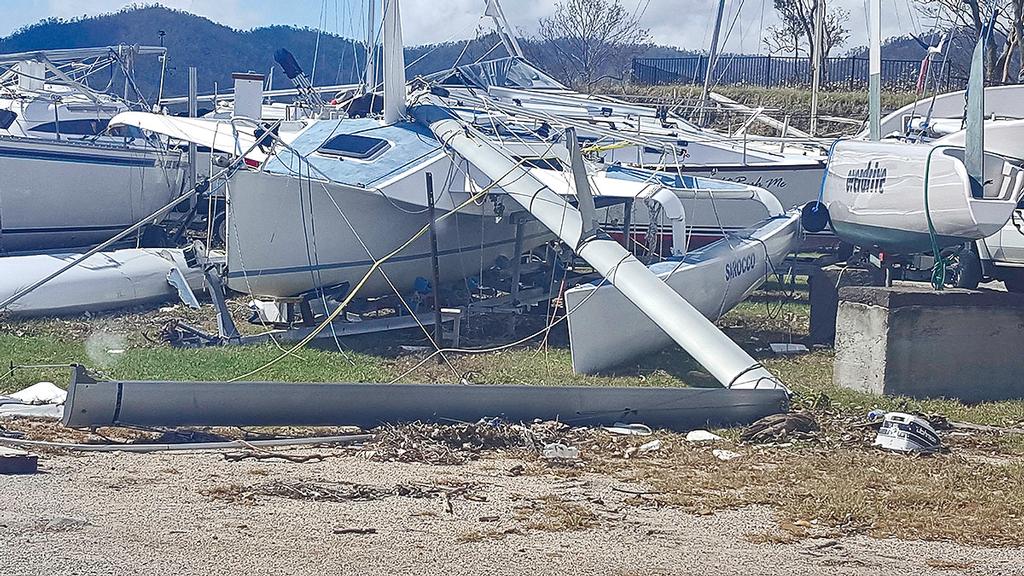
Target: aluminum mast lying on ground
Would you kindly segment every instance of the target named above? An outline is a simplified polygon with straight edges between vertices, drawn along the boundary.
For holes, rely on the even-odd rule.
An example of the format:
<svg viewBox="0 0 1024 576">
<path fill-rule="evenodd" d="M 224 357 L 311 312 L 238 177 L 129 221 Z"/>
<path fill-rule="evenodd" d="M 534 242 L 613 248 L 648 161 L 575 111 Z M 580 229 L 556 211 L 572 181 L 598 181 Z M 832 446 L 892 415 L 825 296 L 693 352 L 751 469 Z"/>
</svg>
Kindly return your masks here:
<svg viewBox="0 0 1024 576">
<path fill-rule="evenodd" d="M 292 426 L 355 425 L 368 428 L 385 423 L 416 421 L 453 422 L 474 422 L 486 417 L 500 417 L 512 422 L 555 420 L 575 425 L 610 425 L 616 422 L 641 422 L 651 427 L 680 430 L 747 423 L 788 409 L 788 395 L 782 390 L 731 390 L 691 388 L 546 386 L 329 383 L 119 381 L 96 381 L 81 367 L 76 365 L 69 388 L 62 422 L 69 427 L 92 427 L 118 425 L 149 426 Z"/>
<path fill-rule="evenodd" d="M 781 386 L 777 378 L 759 364 L 617 242 L 602 233 L 584 238 L 584 226 L 580 212 L 497 148 L 485 137 L 469 125 L 457 119 L 432 96 L 425 96 L 430 103 L 410 107 L 411 115 L 430 128 L 437 138 L 471 163 L 571 247 L 702 365 L 725 387 Z"/>
</svg>

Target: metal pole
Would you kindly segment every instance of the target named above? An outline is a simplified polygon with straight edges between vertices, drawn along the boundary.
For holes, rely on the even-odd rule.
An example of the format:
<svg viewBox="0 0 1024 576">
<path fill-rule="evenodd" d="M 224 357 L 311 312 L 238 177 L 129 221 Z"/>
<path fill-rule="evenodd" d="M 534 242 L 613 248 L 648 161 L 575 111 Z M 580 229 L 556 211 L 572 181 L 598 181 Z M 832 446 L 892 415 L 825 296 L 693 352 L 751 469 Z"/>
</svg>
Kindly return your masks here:
<svg viewBox="0 0 1024 576">
<path fill-rule="evenodd" d="M 188 67 L 188 117 L 195 118 L 198 114 L 198 98 L 197 94 L 198 90 L 197 71 L 197 67 Z M 197 184 L 197 148 L 195 142 L 189 142 L 188 149 L 188 185 L 189 189 L 194 189 Z M 190 200 L 190 208 L 193 207 Z"/>
<path fill-rule="evenodd" d="M 813 137 L 817 132 L 818 108 L 818 94 L 820 87 L 820 79 L 823 49 L 823 33 L 825 4 L 824 0 L 815 0 L 814 7 L 814 36 L 812 66 L 812 84 L 811 107 L 810 133 Z"/>
<path fill-rule="evenodd" d="M 869 136 L 871 141 L 878 141 L 880 137 L 880 97 L 881 75 L 881 47 L 880 24 L 880 0 L 870 0 L 869 5 L 869 14 L 868 19 L 869 31 Z"/>
<path fill-rule="evenodd" d="M 434 341 L 436 346 L 441 347 L 443 330 L 441 315 L 441 308 L 439 296 L 440 286 L 440 281 L 436 227 L 435 203 L 432 174 L 428 171 L 425 175 L 426 179 L 426 191 L 428 204 L 429 226 L 429 236 L 431 248 L 432 278 L 432 290 L 434 302 Z M 438 364 L 443 363 L 443 355 L 439 354 L 437 358 Z"/>
<path fill-rule="evenodd" d="M 623 246 L 626 250 L 631 252 L 631 232 L 633 203 L 633 199 L 628 199 L 623 205 L 624 212 L 622 225 L 623 235 Z"/>
<path fill-rule="evenodd" d="M 709 54 L 705 71 L 705 75 L 701 98 L 701 104 L 700 125 L 705 126 L 711 81 L 717 53 L 719 36 L 724 12 L 725 0 L 719 0 L 715 24 Z"/>
</svg>

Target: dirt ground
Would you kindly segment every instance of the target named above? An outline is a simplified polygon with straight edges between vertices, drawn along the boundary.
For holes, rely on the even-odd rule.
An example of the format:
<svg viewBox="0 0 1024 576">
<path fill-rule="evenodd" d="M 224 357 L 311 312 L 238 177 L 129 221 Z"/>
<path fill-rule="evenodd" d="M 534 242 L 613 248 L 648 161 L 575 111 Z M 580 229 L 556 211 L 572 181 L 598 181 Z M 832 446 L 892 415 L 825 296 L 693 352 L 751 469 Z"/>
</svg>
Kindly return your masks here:
<svg viewBox="0 0 1024 576">
<path fill-rule="evenodd" d="M 605 575 L 700 574 L 744 575 L 1024 574 L 1023 548 L 968 547 L 950 543 L 871 538 L 866 536 L 807 538 L 787 543 L 762 536 L 779 530 L 777 520 L 769 508 L 753 507 L 696 515 L 637 496 L 651 488 L 609 475 L 578 471 L 495 453 L 460 466 L 374 461 L 355 451 L 339 448 L 304 449 L 286 453 L 327 455 L 326 459 L 301 463 L 273 460 L 228 461 L 222 453 L 89 454 L 83 455 L 41 454 L 41 474 L 0 478 L 0 573 L 6 576 L 50 574 L 106 575 L 309 574 L 601 574 Z M 346 496 L 332 499 L 332 487 Z"/>
</svg>

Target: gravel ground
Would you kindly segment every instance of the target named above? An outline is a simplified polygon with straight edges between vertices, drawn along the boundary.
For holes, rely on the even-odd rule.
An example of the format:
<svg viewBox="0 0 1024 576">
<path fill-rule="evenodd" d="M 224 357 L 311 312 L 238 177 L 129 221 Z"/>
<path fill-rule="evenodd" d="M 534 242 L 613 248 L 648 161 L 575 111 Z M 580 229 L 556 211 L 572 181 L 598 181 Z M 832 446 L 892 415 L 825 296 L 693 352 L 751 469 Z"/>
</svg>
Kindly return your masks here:
<svg viewBox="0 0 1024 576">
<path fill-rule="evenodd" d="M 322 574 L 569 574 L 636 575 L 697 573 L 713 575 L 846 574 L 1024 574 L 1024 549 L 971 548 L 952 544 L 852 537 L 839 539 L 809 539 L 787 544 L 753 543 L 747 535 L 772 533 L 778 526 L 768 509 L 745 509 L 698 517 L 670 507 L 638 506 L 635 496 L 619 490 L 644 490 L 606 476 L 546 470 L 539 464 L 526 464 L 526 474 L 510 475 L 523 461 L 491 457 L 458 467 L 376 462 L 349 455 L 314 462 L 250 461 L 229 462 L 216 453 L 142 454 L 113 453 L 78 456 L 43 453 L 39 475 L 0 478 L 0 573 L 5 576 L 55 574 L 95 575 Z M 232 501 L 210 495 L 234 486 L 245 490 L 277 481 L 351 482 L 388 488 L 423 483 L 444 486 L 475 483 L 477 500 L 454 494 L 448 499 L 393 496 L 365 501 L 321 502 L 266 496 Z M 335 532 L 355 528 L 373 528 L 376 533 L 356 534 Z"/>
</svg>

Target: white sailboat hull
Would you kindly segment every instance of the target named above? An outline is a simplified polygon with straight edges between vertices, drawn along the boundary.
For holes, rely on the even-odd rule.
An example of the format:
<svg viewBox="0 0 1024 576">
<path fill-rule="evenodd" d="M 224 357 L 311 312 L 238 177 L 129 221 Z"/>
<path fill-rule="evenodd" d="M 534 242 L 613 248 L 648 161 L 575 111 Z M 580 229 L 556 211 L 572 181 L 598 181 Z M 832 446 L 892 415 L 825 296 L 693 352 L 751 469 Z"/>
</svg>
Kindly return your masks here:
<svg viewBox="0 0 1024 576">
<path fill-rule="evenodd" d="M 856 245 L 877 247 L 895 252 L 910 253 L 930 250 L 932 236 L 943 247 L 989 236 L 999 231 L 1009 218 L 1024 187 L 1024 174 L 1018 166 L 998 156 L 986 154 L 984 196 L 973 198 L 961 148 L 893 142 L 845 141 L 835 146 L 824 184 L 823 200 L 828 208 L 833 228 L 839 237 Z M 924 198 L 927 180 L 927 206 Z"/>
<path fill-rule="evenodd" d="M 20 298 L 5 309 L 7 313 L 17 316 L 33 316 L 96 312 L 175 299 L 179 291 L 167 280 L 174 269 L 181 271 L 181 276 L 194 291 L 203 287 L 203 275 L 200 269 L 188 267 L 182 249 L 126 249 L 96 254 Z M 72 253 L 63 253 L 0 257 L 0 300 L 5 300 L 31 284 L 53 273 L 81 255 Z"/>
<path fill-rule="evenodd" d="M 706 177 L 759 187 L 771 192 L 785 209 L 797 207 L 818 198 L 825 169 L 824 163 L 811 161 L 806 164 L 786 165 L 782 164 L 687 166 L 680 171 L 685 175 Z M 689 199 L 683 201 L 689 232 L 689 247 L 700 247 L 756 224 L 771 216 L 763 205 L 753 202 L 722 199 Z M 630 231 L 634 241 L 643 245 L 650 226 L 650 213 L 644 206 L 635 204 L 630 220 Z M 615 233 L 622 230 L 624 219 L 623 206 L 606 208 L 603 224 L 606 230 Z M 656 228 L 660 236 L 660 254 L 671 254 L 672 241 L 671 228 L 666 222 L 659 222 Z M 808 235 L 806 243 L 819 245 L 834 242 L 835 238 L 830 229 L 819 233 Z"/>
<path fill-rule="evenodd" d="M 179 153 L 162 153 L 152 149 L 64 141 L 10 137 L 0 137 L 0 241 L 0 253 L 84 246 L 104 241 L 169 202 L 180 190 L 182 172 Z"/>
<path fill-rule="evenodd" d="M 352 288 L 361 280 L 374 262 L 400 246 L 430 222 L 424 206 L 396 200 L 410 191 L 385 188 L 381 191 L 327 182 L 301 180 L 293 177 L 254 172 L 239 172 L 230 182 L 228 209 L 228 287 L 257 296 L 290 297 L 318 288 L 337 286 L 347 282 Z M 475 205 L 441 222 L 437 228 L 440 275 L 443 284 L 474 276 L 491 267 L 499 256 L 514 258 L 515 227 L 507 214 L 496 223 L 496 216 Z M 411 293 L 418 278 L 431 278 L 431 248 L 426 233 L 382 266 L 387 278 L 379 271 L 374 273 L 360 291 L 360 296 L 369 297 L 393 294 L 388 278 L 401 293 Z M 542 244 L 554 236 L 534 220 L 524 225 L 524 252 Z M 391 185 L 418 186 L 422 198 L 422 174 L 415 173 Z M 463 201 L 439 191 L 439 206 Z"/>
<path fill-rule="evenodd" d="M 716 320 L 739 303 L 760 285 L 787 254 L 798 247 L 801 238 L 798 212 L 770 220 L 742 235 L 735 235 L 690 253 L 680 261 L 666 261 L 648 267 L 660 278 L 708 319 Z M 566 291 L 565 296 L 574 371 L 578 373 L 594 373 L 614 367 L 672 345 L 672 339 L 610 284 L 589 283 Z"/>
</svg>

